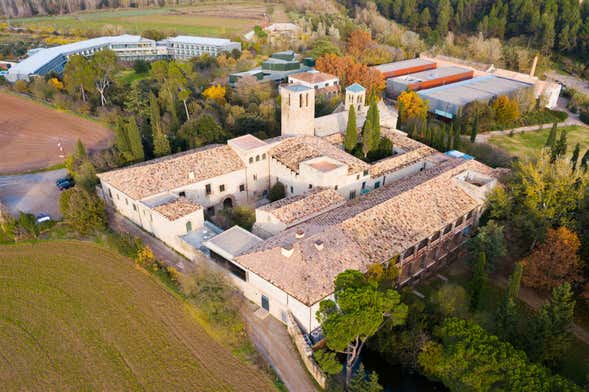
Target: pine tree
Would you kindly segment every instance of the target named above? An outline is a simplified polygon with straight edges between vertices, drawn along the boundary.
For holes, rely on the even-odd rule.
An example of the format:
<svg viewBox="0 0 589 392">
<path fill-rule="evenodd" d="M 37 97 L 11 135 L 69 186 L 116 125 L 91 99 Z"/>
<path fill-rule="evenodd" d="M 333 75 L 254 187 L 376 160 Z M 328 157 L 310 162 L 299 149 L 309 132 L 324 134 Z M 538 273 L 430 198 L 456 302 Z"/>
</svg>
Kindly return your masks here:
<svg viewBox="0 0 589 392">
<path fill-rule="evenodd" d="M 527 343 L 528 347 L 527 351 L 530 357 L 534 361 L 540 361 L 550 366 L 557 366 L 562 360 L 568 351 L 573 340 L 573 335 L 571 329 L 573 321 L 575 302 L 569 282 L 555 288 L 552 292 L 552 296 L 549 301 L 545 304 L 537 314 L 533 321 L 530 329 L 526 335 L 528 339 Z"/>
<path fill-rule="evenodd" d="M 78 159 L 82 159 L 87 158 L 87 153 L 83 144 L 80 139 L 77 140 L 76 151 L 76 156 Z"/>
<path fill-rule="evenodd" d="M 577 143 L 573 152 L 571 159 L 571 166 L 573 171 L 575 171 L 577 169 L 577 165 L 580 153 L 580 145 L 581 144 Z"/>
<path fill-rule="evenodd" d="M 145 158 L 144 150 L 141 137 L 137 123 L 134 117 L 130 116 L 128 120 L 126 128 L 129 145 L 131 152 L 133 156 L 133 161 L 143 161 Z"/>
<path fill-rule="evenodd" d="M 349 110 L 346 131 L 344 139 L 344 146 L 346 151 L 349 152 L 353 151 L 353 150 L 357 144 L 358 137 L 357 132 L 357 128 L 356 113 L 353 105 L 351 105 Z"/>
<path fill-rule="evenodd" d="M 478 115 L 475 115 L 475 116 L 472 129 L 471 132 L 470 139 L 471 143 L 473 143 L 477 140 L 476 139 L 479 129 L 479 122 Z"/>
<path fill-rule="evenodd" d="M 558 123 L 554 122 L 547 139 L 545 146 L 552 149 L 556 141 L 557 129 L 557 124 Z"/>
<path fill-rule="evenodd" d="M 486 263 L 487 263 L 486 256 L 484 252 L 480 252 L 479 256 L 476 263 L 474 267 L 473 275 L 470 286 L 470 292 L 471 296 L 470 307 L 472 311 L 476 311 L 480 304 L 481 295 L 487 280 Z"/>
</svg>

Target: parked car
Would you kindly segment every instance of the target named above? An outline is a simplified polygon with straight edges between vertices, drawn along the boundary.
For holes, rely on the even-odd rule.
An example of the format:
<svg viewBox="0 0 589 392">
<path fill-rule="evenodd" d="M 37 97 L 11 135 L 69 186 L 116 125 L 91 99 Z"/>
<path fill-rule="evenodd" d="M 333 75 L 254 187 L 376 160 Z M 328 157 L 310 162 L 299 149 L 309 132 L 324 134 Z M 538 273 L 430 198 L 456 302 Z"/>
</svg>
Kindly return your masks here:
<svg viewBox="0 0 589 392">
<path fill-rule="evenodd" d="M 57 186 L 59 189 L 60 190 L 65 190 L 70 188 L 74 186 L 75 184 L 76 183 L 72 180 L 66 180 L 57 184 Z"/>
<path fill-rule="evenodd" d="M 63 182 L 70 181 L 68 182 L 73 182 L 73 178 L 72 177 L 68 175 L 68 176 L 63 177 L 56 180 L 56 185 L 58 185 Z"/>
<path fill-rule="evenodd" d="M 38 214 L 36 217 L 36 223 L 39 224 L 45 222 L 49 222 L 52 220 L 50 216 L 51 215 L 45 214 Z"/>
</svg>

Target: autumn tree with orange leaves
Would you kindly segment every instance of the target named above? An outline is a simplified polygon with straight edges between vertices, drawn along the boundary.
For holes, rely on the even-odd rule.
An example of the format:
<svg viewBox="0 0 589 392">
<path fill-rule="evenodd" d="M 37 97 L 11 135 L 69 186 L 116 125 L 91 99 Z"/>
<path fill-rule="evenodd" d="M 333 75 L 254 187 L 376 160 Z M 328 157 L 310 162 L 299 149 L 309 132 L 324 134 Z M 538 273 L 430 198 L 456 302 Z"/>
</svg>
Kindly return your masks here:
<svg viewBox="0 0 589 392">
<path fill-rule="evenodd" d="M 557 229 L 549 229 L 545 241 L 536 247 L 532 253 L 523 260 L 524 270 L 524 274 L 522 280 L 525 285 L 536 288 L 548 291 L 567 282 L 573 285 L 582 280 L 582 267 L 581 260 L 578 254 L 580 246 L 580 241 L 578 235 L 565 227 L 560 227 Z"/>
<path fill-rule="evenodd" d="M 335 75 L 340 79 L 340 86 L 346 87 L 354 83 L 358 83 L 366 88 L 368 95 L 374 94 L 377 96 L 385 89 L 385 82 L 382 73 L 378 70 L 369 68 L 367 65 L 359 63 L 350 56 L 341 57 L 334 54 L 327 54 L 317 59 L 316 64 L 316 69 L 323 72 Z"/>
<path fill-rule="evenodd" d="M 349 36 L 347 44 L 347 53 L 357 61 L 360 63 L 369 65 L 380 64 L 391 61 L 391 54 L 385 47 L 380 45 L 372 39 L 371 34 L 369 31 L 362 29 L 355 29 Z"/>
</svg>

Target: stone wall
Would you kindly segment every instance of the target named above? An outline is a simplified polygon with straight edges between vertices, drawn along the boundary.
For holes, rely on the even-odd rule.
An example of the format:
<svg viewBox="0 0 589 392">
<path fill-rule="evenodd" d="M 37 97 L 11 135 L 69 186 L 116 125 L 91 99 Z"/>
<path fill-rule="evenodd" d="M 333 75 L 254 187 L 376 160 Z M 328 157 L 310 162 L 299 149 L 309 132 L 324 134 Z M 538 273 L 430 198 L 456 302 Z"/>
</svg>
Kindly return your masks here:
<svg viewBox="0 0 589 392">
<path fill-rule="evenodd" d="M 322 388 L 325 389 L 327 385 L 327 378 L 325 374 L 321 369 L 313 357 L 313 350 L 307 343 L 304 338 L 303 332 L 290 312 L 288 314 L 288 321 L 287 325 L 288 331 L 294 342 L 304 364 L 311 375 Z"/>
</svg>

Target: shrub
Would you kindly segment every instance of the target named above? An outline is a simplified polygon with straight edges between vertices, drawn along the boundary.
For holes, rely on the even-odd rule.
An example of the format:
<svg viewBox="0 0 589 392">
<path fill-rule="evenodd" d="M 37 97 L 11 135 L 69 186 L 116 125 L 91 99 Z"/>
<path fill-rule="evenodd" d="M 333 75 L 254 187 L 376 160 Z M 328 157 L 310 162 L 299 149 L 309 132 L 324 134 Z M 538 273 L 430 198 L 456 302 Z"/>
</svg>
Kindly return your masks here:
<svg viewBox="0 0 589 392">
<path fill-rule="evenodd" d="M 106 226 L 106 212 L 104 202 L 95 195 L 80 187 L 77 186 L 64 191 L 61 195 L 59 203 L 61 212 L 63 213 L 65 222 L 80 234 L 86 235 L 96 231 L 104 230 Z"/>
<path fill-rule="evenodd" d="M 139 238 L 135 237 L 128 233 L 107 233 L 105 237 L 105 245 L 115 250 L 119 253 L 127 257 L 133 258 L 137 256 L 138 252 L 142 246 L 141 240 Z"/>
<path fill-rule="evenodd" d="M 451 284 L 446 284 L 432 295 L 432 302 L 436 307 L 437 310 L 445 317 L 453 316 L 456 317 L 464 317 L 468 312 L 468 296 L 465 290 L 462 286 Z"/>
<path fill-rule="evenodd" d="M 255 212 L 253 209 L 246 206 L 238 206 L 233 208 L 230 215 L 232 224 L 237 225 L 251 232 L 251 230 L 255 222 Z"/>
<path fill-rule="evenodd" d="M 586 124 L 588 124 L 589 126 L 589 110 L 582 110 L 579 115 L 579 119 Z"/>
<path fill-rule="evenodd" d="M 140 74 L 148 72 L 150 70 L 150 66 L 148 62 L 144 60 L 136 60 L 133 64 L 133 68 L 136 74 Z"/>
<path fill-rule="evenodd" d="M 145 268 L 150 266 L 155 262 L 155 258 L 153 252 L 149 246 L 145 245 L 144 244 L 137 252 L 135 259 L 136 264 L 137 264 Z"/>
<path fill-rule="evenodd" d="M 16 91 L 20 93 L 26 93 L 28 90 L 28 86 L 25 80 L 17 80 L 14 84 L 14 86 L 13 86 Z"/>
<path fill-rule="evenodd" d="M 284 198 L 286 195 L 285 185 L 278 181 L 271 188 L 269 192 L 269 198 L 270 202 L 273 202 Z"/>
</svg>

